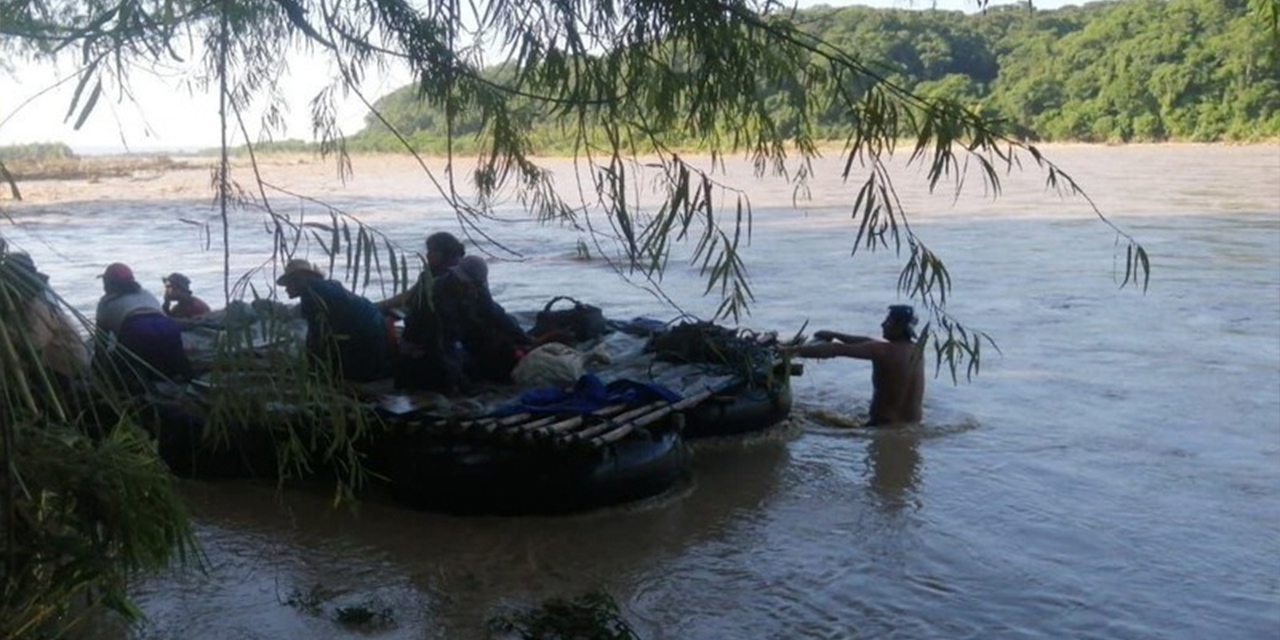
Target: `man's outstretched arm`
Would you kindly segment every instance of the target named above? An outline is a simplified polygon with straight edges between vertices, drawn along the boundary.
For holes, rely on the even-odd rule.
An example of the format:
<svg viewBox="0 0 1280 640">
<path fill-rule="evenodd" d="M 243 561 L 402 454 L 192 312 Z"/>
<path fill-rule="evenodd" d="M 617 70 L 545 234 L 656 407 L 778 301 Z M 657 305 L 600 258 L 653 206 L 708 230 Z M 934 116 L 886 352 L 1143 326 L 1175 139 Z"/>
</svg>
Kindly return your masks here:
<svg viewBox="0 0 1280 640">
<path fill-rule="evenodd" d="M 850 344 L 842 342 L 834 342 L 819 344 L 813 344 L 790 348 L 785 351 L 791 355 L 807 358 L 820 358 L 847 357 L 870 360 L 876 360 L 882 353 L 886 343 L 866 339 L 856 344 Z"/>
<path fill-rule="evenodd" d="M 858 344 L 873 340 L 871 337 L 846 334 L 825 330 L 820 330 L 814 333 L 814 339 L 821 341 L 836 341 L 848 344 Z"/>
</svg>

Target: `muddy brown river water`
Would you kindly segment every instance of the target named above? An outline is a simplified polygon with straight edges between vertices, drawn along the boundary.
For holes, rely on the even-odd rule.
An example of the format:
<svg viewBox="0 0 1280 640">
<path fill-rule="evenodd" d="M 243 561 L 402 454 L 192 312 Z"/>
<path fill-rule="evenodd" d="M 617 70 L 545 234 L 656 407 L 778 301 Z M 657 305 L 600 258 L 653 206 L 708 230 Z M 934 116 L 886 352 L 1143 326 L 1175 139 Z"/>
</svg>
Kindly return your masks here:
<svg viewBox="0 0 1280 640">
<path fill-rule="evenodd" d="M 559 518 L 454 518 L 372 503 L 334 512 L 326 495 L 245 483 L 184 483 L 207 560 L 205 571 L 179 568 L 139 579 L 132 590 L 148 619 L 130 633 L 101 629 L 104 638 L 480 638 L 488 617 L 512 607 L 601 588 L 613 594 L 643 637 L 651 639 L 930 638 L 1264 639 L 1280 637 L 1280 147 L 1056 147 L 1049 154 L 1078 178 L 1105 212 L 1145 244 L 1152 255 L 1152 284 L 1146 295 L 1116 286 L 1114 235 L 1079 201 L 1059 201 L 1029 174 L 1009 177 L 1003 198 L 928 196 L 911 168 L 899 174 L 917 232 L 946 260 L 955 282 L 951 313 L 995 337 L 1003 354 L 990 353 L 971 384 L 931 378 L 924 425 L 899 432 L 869 433 L 831 428 L 828 417 L 858 415 L 869 396 L 869 367 L 853 361 L 812 362 L 794 383 L 798 404 L 793 428 L 768 438 L 699 449 L 692 483 L 674 494 L 623 508 Z M 64 296 L 89 313 L 103 264 L 123 258 L 158 292 L 161 275 L 184 270 L 209 301 L 221 299 L 219 231 L 207 249 L 199 223 L 212 222 L 207 169 L 143 179 L 29 186 L 30 204 L 4 203 L 4 236 L 33 255 Z M 874 333 L 886 305 L 896 302 L 897 259 L 887 252 L 849 257 L 855 229 L 848 210 L 857 186 L 838 182 L 838 158 L 819 162 L 811 200 L 792 207 L 792 189 L 733 165 L 729 172 L 752 196 L 756 226 L 747 255 L 757 302 L 745 326 L 794 332 L 801 326 Z M 624 284 L 600 261 L 575 261 L 578 234 L 523 221 L 491 226 L 494 236 L 520 253 L 491 264 L 495 296 L 510 309 L 534 309 L 559 292 L 599 304 L 616 317 L 676 315 L 639 288 Z M 393 159 L 357 159 L 354 180 L 341 186 L 328 165 L 269 167 L 269 180 L 351 211 L 414 249 L 427 232 L 457 225 L 411 165 Z M 715 309 L 693 267 L 674 260 L 664 285 L 687 310 L 705 316 Z M 394 624 L 364 635 L 336 624 L 327 611 L 363 602 L 392 610 Z M 259 264 L 269 249 L 258 217 L 246 214 L 233 229 L 235 268 Z M 320 615 L 284 603 L 317 584 L 330 590 Z M 318 216 L 315 206 L 277 195 L 281 208 Z M 519 218 L 517 202 L 505 202 L 501 213 Z"/>
</svg>

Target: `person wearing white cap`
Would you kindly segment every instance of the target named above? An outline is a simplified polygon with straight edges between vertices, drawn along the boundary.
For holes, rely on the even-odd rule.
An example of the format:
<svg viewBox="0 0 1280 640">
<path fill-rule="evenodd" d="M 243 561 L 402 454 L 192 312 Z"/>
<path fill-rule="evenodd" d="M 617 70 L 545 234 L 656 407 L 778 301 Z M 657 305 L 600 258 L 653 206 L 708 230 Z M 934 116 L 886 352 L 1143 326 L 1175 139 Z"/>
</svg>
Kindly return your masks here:
<svg viewBox="0 0 1280 640">
<path fill-rule="evenodd" d="M 788 348 L 786 352 L 799 357 L 812 358 L 846 357 L 872 361 L 873 398 L 871 402 L 869 426 L 887 426 L 918 423 L 922 416 L 922 403 L 925 386 L 923 354 L 915 340 L 916 336 L 914 326 L 917 321 L 913 308 L 909 305 L 891 305 L 881 327 L 884 341 L 869 337 L 848 335 L 826 330 L 816 331 L 813 338 L 821 343 Z"/>
<path fill-rule="evenodd" d="M 459 328 L 460 340 L 465 352 L 464 369 L 471 379 L 502 383 L 510 382 L 512 370 L 526 352 L 538 345 L 490 294 L 488 283 L 488 267 L 483 258 L 476 256 L 464 256 L 452 271 L 463 285 L 462 297 L 465 314 Z"/>
<path fill-rule="evenodd" d="M 393 365 L 396 387 L 404 389 L 427 389 L 450 394 L 456 393 L 463 383 L 462 371 L 464 354 L 461 343 L 461 326 L 467 314 L 464 303 L 467 284 L 455 270 L 467 252 L 464 244 L 449 232 L 436 232 L 426 238 L 426 267 L 415 283 L 402 293 L 376 304 L 385 312 L 397 310 L 403 311 L 404 329 L 398 343 Z"/>
</svg>

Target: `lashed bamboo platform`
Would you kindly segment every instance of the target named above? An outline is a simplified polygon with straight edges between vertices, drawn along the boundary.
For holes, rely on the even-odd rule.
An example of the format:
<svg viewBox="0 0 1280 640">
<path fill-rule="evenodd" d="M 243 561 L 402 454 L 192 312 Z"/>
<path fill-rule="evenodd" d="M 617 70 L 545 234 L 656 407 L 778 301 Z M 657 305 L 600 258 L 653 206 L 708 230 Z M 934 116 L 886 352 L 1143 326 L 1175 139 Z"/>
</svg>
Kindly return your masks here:
<svg viewBox="0 0 1280 640">
<path fill-rule="evenodd" d="M 545 447 L 603 447 L 623 439 L 638 429 L 652 425 L 674 414 L 678 415 L 701 404 L 717 394 L 719 390 L 706 390 L 673 403 L 661 400 L 640 404 L 612 404 L 586 414 L 560 413 L 551 415 L 519 413 L 506 416 L 463 419 L 448 419 L 410 413 L 392 417 L 387 420 L 396 427 L 421 436 L 465 442 L 502 444 L 516 446 L 524 444 Z"/>
</svg>

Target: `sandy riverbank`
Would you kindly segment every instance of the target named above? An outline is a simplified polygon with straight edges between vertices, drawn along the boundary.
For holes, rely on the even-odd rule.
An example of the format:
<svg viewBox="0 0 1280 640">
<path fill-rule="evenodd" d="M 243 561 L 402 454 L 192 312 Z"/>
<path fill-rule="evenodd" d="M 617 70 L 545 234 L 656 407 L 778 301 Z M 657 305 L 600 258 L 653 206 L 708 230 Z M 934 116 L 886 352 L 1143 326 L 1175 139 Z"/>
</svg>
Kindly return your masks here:
<svg viewBox="0 0 1280 640">
<path fill-rule="evenodd" d="M 351 156 L 350 175 L 343 176 L 336 158 L 305 154 L 272 154 L 259 157 L 256 170 L 266 184 L 309 197 L 376 195 L 393 191 L 403 195 L 435 196 L 438 192 L 432 178 L 443 179 L 448 162 L 443 158 L 424 158 L 430 176 L 413 156 L 395 154 L 363 154 Z M 213 199 L 212 180 L 218 165 L 218 158 L 185 156 L 171 161 L 128 163 L 106 159 L 105 164 L 129 168 L 64 179 L 18 179 L 23 203 L 42 204 L 57 202 L 174 199 Z M 1036 145 L 1044 154 L 1069 171 L 1076 171 L 1077 178 L 1087 178 L 1091 172 L 1092 160 L 1101 151 L 1123 163 L 1142 166 L 1162 157 L 1204 154 L 1208 157 L 1231 156 L 1268 157 L 1280 148 L 1276 143 L 1245 145 L 1174 143 L 1115 145 L 1071 143 Z M 232 177 L 245 191 L 256 192 L 254 169 L 246 158 L 233 159 Z M 537 161 L 557 174 L 570 174 L 574 171 L 572 158 L 546 157 Z M 459 189 L 469 188 L 472 158 L 455 159 L 456 183 Z M 823 149 L 824 163 L 833 162 L 843 151 L 838 145 Z M 0 191 L 0 204 L 13 205 L 15 201 L 6 184 Z M 730 160 L 729 173 L 750 173 L 746 160 L 738 167 Z M 711 164 L 706 156 L 691 155 L 686 157 L 701 167 Z M 899 159 L 904 162 L 911 148 L 900 147 Z M 916 172 L 904 167 L 904 183 Z M 1029 156 L 1024 154 L 1024 168 L 1034 166 Z"/>
</svg>

